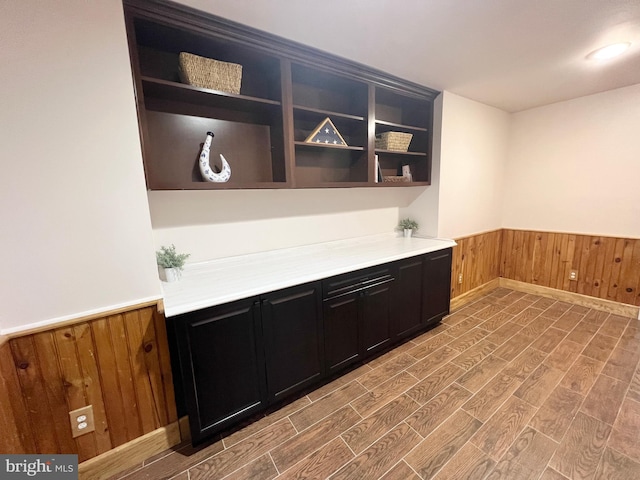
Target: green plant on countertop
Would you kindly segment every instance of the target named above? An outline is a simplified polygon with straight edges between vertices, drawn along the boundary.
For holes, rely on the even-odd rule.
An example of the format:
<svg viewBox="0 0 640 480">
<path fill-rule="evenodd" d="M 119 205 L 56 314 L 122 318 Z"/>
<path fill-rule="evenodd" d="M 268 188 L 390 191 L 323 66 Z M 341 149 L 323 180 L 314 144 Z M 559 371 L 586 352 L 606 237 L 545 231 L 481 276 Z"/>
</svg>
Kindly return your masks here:
<svg viewBox="0 0 640 480">
<path fill-rule="evenodd" d="M 399 221 L 398 228 L 401 230 L 409 229 L 412 230 L 418 230 L 419 226 L 417 222 L 414 220 L 409 218 L 405 218 Z"/>
<path fill-rule="evenodd" d="M 176 252 L 175 245 L 172 244 L 170 247 L 162 246 L 160 251 L 156 251 L 156 255 L 157 263 L 160 267 L 167 268 L 176 268 L 182 270 L 184 266 L 186 260 L 191 254 L 180 254 Z"/>
</svg>

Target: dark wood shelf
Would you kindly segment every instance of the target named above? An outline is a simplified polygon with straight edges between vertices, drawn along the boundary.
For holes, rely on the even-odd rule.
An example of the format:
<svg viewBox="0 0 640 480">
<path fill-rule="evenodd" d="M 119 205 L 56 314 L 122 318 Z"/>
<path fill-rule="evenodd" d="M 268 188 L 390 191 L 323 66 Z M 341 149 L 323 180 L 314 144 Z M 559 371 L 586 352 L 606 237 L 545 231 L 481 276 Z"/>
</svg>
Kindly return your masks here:
<svg viewBox="0 0 640 480">
<path fill-rule="evenodd" d="M 268 99 L 228 93 L 155 78 L 143 76 L 141 78 L 145 95 L 164 100 L 201 104 L 203 103 L 213 105 L 220 108 L 247 111 L 255 111 L 261 109 L 271 109 L 281 106 L 280 102 Z"/>
<path fill-rule="evenodd" d="M 337 145 L 318 143 L 309 143 L 300 141 L 296 141 L 295 144 L 296 147 L 312 148 L 329 149 L 351 150 L 354 151 L 365 151 L 364 147 L 360 146 L 351 146 Z"/>
<path fill-rule="evenodd" d="M 374 122 L 378 125 L 390 127 L 403 129 L 406 130 L 410 130 L 422 132 L 426 132 L 429 130 L 428 129 L 421 127 L 414 126 L 384 121 L 378 120 Z"/>
<path fill-rule="evenodd" d="M 337 117 L 345 119 L 353 120 L 358 121 L 363 121 L 366 119 L 362 116 L 359 116 L 324 110 L 306 107 L 302 106 L 294 105 L 292 109 L 296 110 L 311 113 L 317 114 L 321 116 L 330 117 Z"/>
<path fill-rule="evenodd" d="M 376 149 L 375 152 L 377 154 L 390 154 L 394 155 L 409 156 L 424 157 L 428 156 L 426 152 L 413 152 L 411 151 L 405 152 L 389 150 Z"/>
</svg>

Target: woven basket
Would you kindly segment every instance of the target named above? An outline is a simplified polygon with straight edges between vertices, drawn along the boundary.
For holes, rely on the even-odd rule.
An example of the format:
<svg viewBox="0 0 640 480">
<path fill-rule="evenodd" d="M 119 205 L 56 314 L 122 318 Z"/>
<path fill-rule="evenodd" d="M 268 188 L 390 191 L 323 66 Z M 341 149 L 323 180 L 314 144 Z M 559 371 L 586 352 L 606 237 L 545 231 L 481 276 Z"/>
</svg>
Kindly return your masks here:
<svg viewBox="0 0 640 480">
<path fill-rule="evenodd" d="M 380 134 L 376 135 L 375 148 L 378 149 L 402 152 L 407 152 L 412 138 L 412 134 L 400 132 L 385 132 Z"/>
<path fill-rule="evenodd" d="M 409 177 L 399 176 L 383 176 L 383 182 L 388 183 L 397 183 L 410 182 L 410 178 Z"/>
<path fill-rule="evenodd" d="M 199 56 L 185 52 L 180 52 L 179 59 L 179 74 L 182 82 L 193 86 L 215 90 L 239 95 L 242 75 L 242 65 L 224 62 Z"/>
</svg>

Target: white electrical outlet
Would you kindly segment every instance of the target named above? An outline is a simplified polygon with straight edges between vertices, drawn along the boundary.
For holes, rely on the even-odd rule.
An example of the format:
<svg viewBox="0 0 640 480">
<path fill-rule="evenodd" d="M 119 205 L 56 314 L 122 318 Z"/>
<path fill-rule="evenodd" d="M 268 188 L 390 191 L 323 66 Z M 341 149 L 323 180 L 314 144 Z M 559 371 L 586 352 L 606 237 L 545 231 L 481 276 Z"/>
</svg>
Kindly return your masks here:
<svg viewBox="0 0 640 480">
<path fill-rule="evenodd" d="M 81 435 L 95 431 L 95 426 L 94 421 L 92 404 L 69 412 L 72 433 L 72 437 L 75 438 Z"/>
<path fill-rule="evenodd" d="M 463 274 L 459 274 L 458 279 L 458 284 L 462 284 L 463 282 Z"/>
<path fill-rule="evenodd" d="M 571 270 L 569 274 L 569 280 L 573 281 L 577 281 L 578 277 L 578 271 L 576 270 Z"/>
</svg>

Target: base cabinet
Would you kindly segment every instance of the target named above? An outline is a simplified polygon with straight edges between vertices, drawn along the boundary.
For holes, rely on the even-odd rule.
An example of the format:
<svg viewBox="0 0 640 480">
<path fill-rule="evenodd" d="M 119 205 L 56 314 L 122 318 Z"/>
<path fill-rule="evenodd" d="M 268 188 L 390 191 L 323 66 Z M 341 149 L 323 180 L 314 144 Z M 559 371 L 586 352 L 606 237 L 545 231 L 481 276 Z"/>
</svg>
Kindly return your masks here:
<svg viewBox="0 0 640 480">
<path fill-rule="evenodd" d="M 301 390 L 317 384 L 354 363 L 362 361 L 438 321 L 449 312 L 451 248 L 290 288 L 170 318 L 171 326 L 176 335 L 180 372 L 179 379 L 182 386 L 194 444 Z"/>
<path fill-rule="evenodd" d="M 212 434 L 266 407 L 266 378 L 260 324 L 260 311 L 253 298 L 181 316 L 175 318 L 175 323 L 183 384 L 193 443 L 197 443 Z"/>
</svg>

